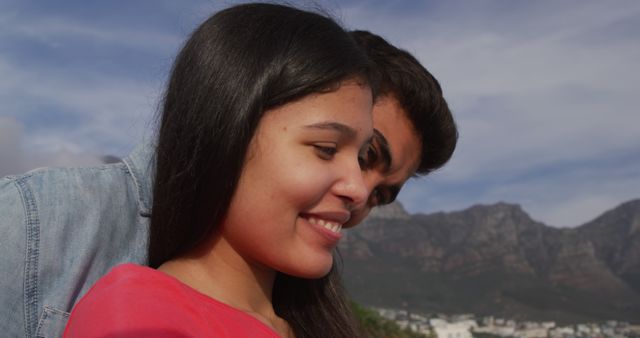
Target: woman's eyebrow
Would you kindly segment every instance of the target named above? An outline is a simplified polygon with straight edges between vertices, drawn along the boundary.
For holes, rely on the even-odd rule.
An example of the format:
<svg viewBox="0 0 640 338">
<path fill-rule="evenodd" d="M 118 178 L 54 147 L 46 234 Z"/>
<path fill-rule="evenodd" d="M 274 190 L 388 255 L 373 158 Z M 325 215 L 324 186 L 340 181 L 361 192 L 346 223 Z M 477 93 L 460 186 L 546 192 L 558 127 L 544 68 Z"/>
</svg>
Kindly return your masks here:
<svg viewBox="0 0 640 338">
<path fill-rule="evenodd" d="M 327 130 L 333 130 L 338 132 L 344 135 L 344 137 L 351 138 L 355 138 L 357 134 L 356 130 L 349 126 L 338 122 L 328 121 L 326 122 L 321 122 L 308 125 L 304 126 L 304 128 L 312 129 Z"/>
</svg>

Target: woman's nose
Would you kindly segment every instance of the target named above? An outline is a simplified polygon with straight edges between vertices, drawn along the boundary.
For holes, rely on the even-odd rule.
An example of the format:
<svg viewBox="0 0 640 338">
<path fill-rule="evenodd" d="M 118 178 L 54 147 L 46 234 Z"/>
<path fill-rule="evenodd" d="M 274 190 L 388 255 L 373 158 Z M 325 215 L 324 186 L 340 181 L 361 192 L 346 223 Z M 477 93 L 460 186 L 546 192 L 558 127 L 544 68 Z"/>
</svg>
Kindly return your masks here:
<svg viewBox="0 0 640 338">
<path fill-rule="evenodd" d="M 350 211 L 357 210 L 364 208 L 369 196 L 370 192 L 365 181 L 365 179 L 358 163 L 356 161 L 342 172 L 341 179 L 335 184 L 335 192 L 340 198 L 344 200 L 347 206 Z"/>
</svg>

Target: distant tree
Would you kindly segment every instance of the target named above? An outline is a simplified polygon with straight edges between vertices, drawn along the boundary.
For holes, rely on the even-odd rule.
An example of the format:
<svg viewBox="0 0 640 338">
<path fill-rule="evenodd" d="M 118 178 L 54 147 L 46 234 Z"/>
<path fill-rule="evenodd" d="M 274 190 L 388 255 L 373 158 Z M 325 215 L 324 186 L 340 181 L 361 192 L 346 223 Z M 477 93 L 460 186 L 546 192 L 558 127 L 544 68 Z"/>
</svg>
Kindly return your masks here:
<svg viewBox="0 0 640 338">
<path fill-rule="evenodd" d="M 357 318 L 366 337 L 373 338 L 436 338 L 435 334 L 426 335 L 412 331 L 409 329 L 401 329 L 396 323 L 391 320 L 384 318 L 374 311 L 366 308 L 354 302 L 351 303 L 353 311 Z"/>
<path fill-rule="evenodd" d="M 472 334 L 474 338 L 501 338 L 501 336 L 488 333 L 480 332 L 473 332 Z"/>
</svg>

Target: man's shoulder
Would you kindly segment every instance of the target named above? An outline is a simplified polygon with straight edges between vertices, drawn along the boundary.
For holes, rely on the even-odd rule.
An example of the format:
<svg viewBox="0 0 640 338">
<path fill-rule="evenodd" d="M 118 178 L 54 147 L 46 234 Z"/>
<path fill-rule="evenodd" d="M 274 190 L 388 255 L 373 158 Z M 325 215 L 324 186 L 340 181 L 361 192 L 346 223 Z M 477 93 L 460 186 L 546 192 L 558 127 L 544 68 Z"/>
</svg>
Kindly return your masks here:
<svg viewBox="0 0 640 338">
<path fill-rule="evenodd" d="M 18 175 L 7 176 L 0 179 L 0 200 L 28 203 L 48 209 L 51 207 L 55 210 L 68 210 L 85 205 L 94 205 L 95 203 L 116 205 L 123 202 L 130 206 L 137 206 L 141 214 L 146 216 L 150 215 L 152 178 L 154 171 L 154 144 L 146 140 L 138 145 L 129 156 L 117 162 L 92 166 L 76 167 L 60 167 L 40 168 Z"/>
<path fill-rule="evenodd" d="M 42 167 L 30 170 L 20 174 L 8 175 L 1 178 L 5 182 L 30 181 L 36 182 L 41 181 L 47 181 L 52 182 L 68 180 L 70 178 L 80 178 L 101 175 L 117 175 L 126 174 L 128 171 L 127 167 L 123 161 L 119 161 L 117 162 L 88 166 L 66 167 Z"/>
<path fill-rule="evenodd" d="M 136 185 L 124 162 L 92 167 L 74 168 L 44 168 L 17 175 L 0 178 L 0 227 L 5 242 L 0 247 L 0 271 L 4 276 L 2 282 L 10 289 L 0 297 L 0 304 L 25 304 L 21 311 L 24 315 L 15 317 L 23 321 L 16 320 L 17 325 L 8 322 L 0 326 L 8 331 L 10 335 L 17 335 L 25 326 L 34 332 L 37 325 L 45 325 L 41 328 L 58 337 L 60 329 L 58 323 L 64 323 L 65 319 L 57 316 L 45 317 L 48 308 L 57 313 L 65 313 L 87 286 L 104 273 L 103 269 L 125 259 L 134 260 L 144 258 L 144 251 L 137 248 L 145 237 L 146 228 L 138 224 L 141 213 L 137 197 Z M 15 306 L 0 306 L 0 315 L 5 317 L 15 312 Z M 51 318 L 51 326 L 43 324 L 37 318 Z M 128 244 L 125 239 L 132 239 Z"/>
<path fill-rule="evenodd" d="M 87 201 L 105 194 L 110 194 L 117 190 L 124 190 L 129 185 L 133 184 L 131 174 L 128 168 L 123 162 L 87 167 L 63 168 L 40 168 L 18 175 L 7 176 L 0 180 L 0 196 L 20 198 L 24 200 L 34 199 L 36 203 L 51 203 L 55 205 Z"/>
</svg>

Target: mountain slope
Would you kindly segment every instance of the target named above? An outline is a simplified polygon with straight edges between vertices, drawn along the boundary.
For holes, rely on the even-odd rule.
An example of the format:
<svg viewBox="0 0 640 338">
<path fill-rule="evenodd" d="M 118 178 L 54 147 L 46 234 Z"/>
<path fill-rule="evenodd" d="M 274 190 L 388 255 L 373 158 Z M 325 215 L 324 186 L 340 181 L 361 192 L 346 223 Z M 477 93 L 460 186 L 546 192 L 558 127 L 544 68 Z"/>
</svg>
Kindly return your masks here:
<svg viewBox="0 0 640 338">
<path fill-rule="evenodd" d="M 503 203 L 491 205 L 477 205 L 462 211 L 424 215 L 408 215 L 399 204 L 377 211 L 364 224 L 348 233 L 342 242 L 340 248 L 345 264 L 344 271 L 346 286 L 355 299 L 369 305 L 412 309 L 427 312 L 466 312 L 500 315 L 521 319 L 553 319 L 563 322 L 575 322 L 610 319 L 634 320 L 640 316 L 640 200 L 626 203 L 604 214 L 593 221 L 574 229 L 556 229 L 535 221 L 518 205 Z"/>
</svg>

